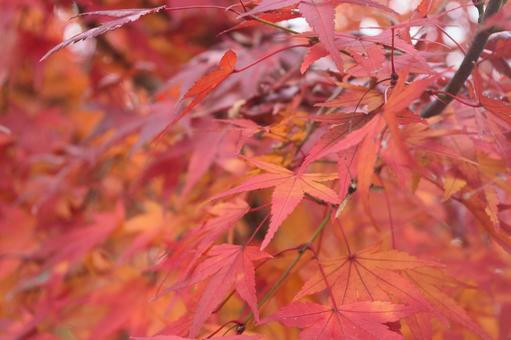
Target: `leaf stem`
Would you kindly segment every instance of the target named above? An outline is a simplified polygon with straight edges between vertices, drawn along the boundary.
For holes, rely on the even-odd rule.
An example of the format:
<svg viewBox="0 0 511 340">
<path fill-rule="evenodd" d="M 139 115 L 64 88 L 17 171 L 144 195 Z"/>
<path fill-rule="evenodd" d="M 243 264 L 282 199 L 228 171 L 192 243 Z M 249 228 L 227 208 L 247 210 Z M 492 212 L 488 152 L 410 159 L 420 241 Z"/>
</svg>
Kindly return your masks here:
<svg viewBox="0 0 511 340">
<path fill-rule="evenodd" d="M 432 95 L 433 94 L 441 98 L 438 100 L 443 100 L 439 95 L 448 96 L 452 99 L 457 101 L 465 105 L 476 108 L 481 106 L 481 104 L 479 102 L 475 103 L 471 103 L 463 99 L 448 92 L 442 91 L 432 91 Z"/>
<path fill-rule="evenodd" d="M 164 9 L 167 11 L 177 11 L 181 10 L 198 9 L 217 9 L 232 12 L 235 14 L 239 15 L 241 14 L 237 11 L 229 7 L 214 5 L 193 5 L 191 6 L 167 7 Z"/>
<path fill-rule="evenodd" d="M 299 32 L 289 28 L 282 26 L 258 17 L 254 15 L 248 15 L 248 17 L 263 24 L 267 25 L 291 34 L 300 34 Z"/>
<path fill-rule="evenodd" d="M 340 222 L 339 219 L 335 219 L 336 222 L 339 227 L 340 231 L 341 231 L 344 242 L 346 246 L 347 250 L 349 256 L 352 256 L 352 252 L 351 247 L 349 243 L 348 239 L 343 226 Z"/>
<path fill-rule="evenodd" d="M 306 251 L 310 246 L 319 236 L 324 229 L 328 224 L 332 211 L 329 207 L 325 216 L 310 238 L 307 243 L 302 246 L 298 248 L 298 253 L 293 260 L 275 282 L 272 286 L 261 299 L 259 304 L 259 308 L 263 307 L 269 300 L 280 288 L 283 284 L 304 255 Z M 244 322 L 245 325 L 253 319 L 252 311 L 249 316 L 248 315 Z"/>
<path fill-rule="evenodd" d="M 395 226 L 394 226 L 392 210 L 388 193 L 381 175 L 378 176 L 382 184 L 383 188 L 384 195 L 386 203 L 388 214 L 390 230 L 391 242 L 392 249 L 396 249 L 395 230 Z"/>
<path fill-rule="evenodd" d="M 242 72 L 271 57 L 283 51 L 294 48 L 301 47 L 307 47 L 311 45 L 307 44 L 297 44 L 295 45 L 285 46 L 271 52 L 251 63 L 241 68 L 237 69 L 234 70 L 233 73 L 237 73 Z"/>
<path fill-rule="evenodd" d="M 325 271 L 319 259 L 318 254 L 312 247 L 309 247 L 309 250 L 313 253 L 313 257 L 317 264 L 321 275 L 324 282 L 333 307 L 335 311 L 338 311 L 338 309 L 336 301 L 333 293 L 332 288 L 329 282 Z"/>
<path fill-rule="evenodd" d="M 209 339 L 216 335 L 217 334 L 228 325 L 233 324 L 236 326 L 239 325 L 243 324 L 241 323 L 237 320 L 231 320 L 229 321 L 228 321 L 223 324 L 218 328 L 206 337 L 205 339 Z"/>
<path fill-rule="evenodd" d="M 247 9 L 243 1 L 244 0 L 239 0 L 240 3 L 242 7 L 244 12 L 247 12 Z"/>
<path fill-rule="evenodd" d="M 396 84 L 398 80 L 398 75 L 395 68 L 394 58 L 395 50 L 395 29 L 393 26 L 391 29 L 392 38 L 391 45 L 391 70 L 392 68 L 391 75 L 391 85 L 393 88 Z M 357 106 L 358 108 L 358 103 Z"/>
<path fill-rule="evenodd" d="M 169 7 L 164 8 L 167 11 L 185 10 L 190 9 L 217 9 L 231 12 L 239 16 L 243 14 L 234 9 L 230 5 L 229 7 L 214 5 L 195 5 L 193 6 Z M 291 29 L 266 20 L 258 17 L 254 15 L 247 15 L 247 17 L 251 19 L 271 27 L 293 34 L 299 34 L 299 32 Z"/>
<path fill-rule="evenodd" d="M 252 234 L 249 239 L 245 242 L 245 245 L 248 245 L 254 238 L 263 226 L 266 223 L 270 216 L 270 214 L 266 214 L 266 216 L 265 216 L 254 230 L 252 233 Z"/>
<path fill-rule="evenodd" d="M 459 68 L 444 90 L 451 95 L 456 96 L 463 86 L 471 73 L 476 63 L 484 48 L 489 37 L 493 31 L 492 27 L 478 31 Z M 436 116 L 442 113 L 443 111 L 453 99 L 453 97 L 448 95 L 444 95 L 430 103 L 421 113 L 421 117 L 426 118 Z M 502 0 L 490 0 L 487 6 L 482 19 L 479 24 L 480 28 L 486 20 L 486 19 L 498 12 L 502 4 Z"/>
</svg>

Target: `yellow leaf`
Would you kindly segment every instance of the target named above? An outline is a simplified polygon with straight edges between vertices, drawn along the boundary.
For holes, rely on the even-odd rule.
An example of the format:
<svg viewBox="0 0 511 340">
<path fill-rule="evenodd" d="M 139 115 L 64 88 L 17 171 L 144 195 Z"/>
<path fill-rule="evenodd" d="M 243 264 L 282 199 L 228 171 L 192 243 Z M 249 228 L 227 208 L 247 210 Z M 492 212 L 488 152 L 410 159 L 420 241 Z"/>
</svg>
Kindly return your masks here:
<svg viewBox="0 0 511 340">
<path fill-rule="evenodd" d="M 443 200 L 445 201 L 452 197 L 455 194 L 465 187 L 467 183 L 466 182 L 465 180 L 459 178 L 448 176 L 444 178 L 444 195 Z"/>
<path fill-rule="evenodd" d="M 486 186 L 484 190 L 485 195 L 487 203 L 487 208 L 486 206 L 485 211 L 488 215 L 495 226 L 499 226 L 498 209 L 499 200 L 497 194 L 496 190 L 492 187 Z"/>
<path fill-rule="evenodd" d="M 145 212 L 129 220 L 125 223 L 124 228 L 127 232 L 139 232 L 151 229 L 156 228 L 162 225 L 163 221 L 163 213 L 161 205 L 157 203 L 153 202 L 147 202 L 144 204 Z"/>
</svg>

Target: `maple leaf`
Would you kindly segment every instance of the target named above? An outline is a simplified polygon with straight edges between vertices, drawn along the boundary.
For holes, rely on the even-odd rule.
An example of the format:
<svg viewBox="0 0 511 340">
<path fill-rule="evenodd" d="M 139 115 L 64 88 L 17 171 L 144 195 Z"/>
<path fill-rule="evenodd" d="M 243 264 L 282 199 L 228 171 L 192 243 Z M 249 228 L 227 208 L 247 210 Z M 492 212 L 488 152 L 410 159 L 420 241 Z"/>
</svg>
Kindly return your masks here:
<svg viewBox="0 0 511 340">
<path fill-rule="evenodd" d="M 140 324 L 142 320 L 146 320 L 150 317 L 144 310 L 147 305 L 147 296 L 143 294 L 146 284 L 142 276 L 126 281 L 123 286 L 110 283 L 110 286 L 102 289 L 93 289 L 88 299 L 87 304 L 91 306 L 97 306 L 98 310 L 106 305 L 110 306 L 109 311 L 111 312 L 104 315 L 91 331 L 90 338 L 99 339 L 107 339 L 115 336 L 115 334 L 130 324 Z"/>
<path fill-rule="evenodd" d="M 415 161 L 414 161 L 405 145 L 405 142 L 399 127 L 398 114 L 407 108 L 415 98 L 425 91 L 425 89 L 432 84 L 436 77 L 429 77 L 425 79 L 417 80 L 406 86 L 406 80 L 408 77 L 408 69 L 406 68 L 399 73 L 399 80 L 393 90 L 385 106 L 383 113 L 387 126 L 390 131 L 394 145 L 396 146 L 396 153 L 408 164 L 415 165 Z"/>
<path fill-rule="evenodd" d="M 277 165 L 254 159 L 249 159 L 249 161 L 259 168 L 269 173 L 262 174 L 252 177 L 242 184 L 225 192 L 213 197 L 212 200 L 239 193 L 261 189 L 275 187 L 272 196 L 271 219 L 268 231 L 261 245 L 261 249 L 266 248 L 282 223 L 302 200 L 306 193 L 320 200 L 333 204 L 340 204 L 340 199 L 334 191 L 320 182 L 330 181 L 337 178 L 337 174 L 305 173 L 301 170 L 297 171 L 296 173 Z"/>
<path fill-rule="evenodd" d="M 374 115 L 371 120 L 352 132 L 350 123 L 336 127 L 326 133 L 312 148 L 307 155 L 300 167 L 302 171 L 315 161 L 332 153 L 343 153 L 355 148 L 357 149 L 350 158 L 350 167 L 346 166 L 345 162 L 346 158 L 339 157 L 338 163 L 339 177 L 341 180 L 341 194 L 346 194 L 349 184 L 347 182 L 354 178 L 350 172 L 351 163 L 356 154 L 364 156 L 358 158 L 356 172 L 358 176 L 357 191 L 364 209 L 367 213 L 375 227 L 378 227 L 372 216 L 369 204 L 369 190 L 372 183 L 372 179 L 377 158 L 381 143 L 378 138 L 384 126 L 384 121 L 381 115 Z M 357 122 L 352 124 L 356 127 L 365 122 L 366 118 L 364 114 Z"/>
<path fill-rule="evenodd" d="M 484 23 L 484 29 L 491 29 L 492 27 L 496 27 L 500 29 L 509 30 L 511 29 L 511 25 L 510 21 L 511 17 L 511 3 L 506 3 L 498 12 L 487 19 Z"/>
<path fill-rule="evenodd" d="M 394 56 L 394 63 L 396 70 L 407 69 L 414 73 L 435 74 L 425 58 L 424 52 L 418 51 L 414 45 L 399 36 L 394 36 L 394 49 L 405 52 L 401 55 Z M 357 53 L 364 53 L 365 47 L 361 43 L 365 42 L 375 44 L 392 48 L 392 36 L 393 34 L 391 29 L 388 29 L 375 36 L 361 36 L 343 33 L 337 35 L 336 44 L 338 48 L 344 48 L 357 51 Z M 408 28 L 412 25 L 416 24 L 421 25 L 431 24 L 432 19 L 428 18 L 427 21 L 425 19 L 417 20 L 409 20 L 412 22 L 407 22 L 398 26 L 392 26 L 396 29 L 401 28 Z M 382 72 L 388 74 L 392 73 L 391 64 L 385 62 Z M 376 60 L 380 59 L 380 57 L 376 57 Z"/>
<path fill-rule="evenodd" d="M 417 11 L 419 15 L 423 17 L 427 16 L 427 15 L 431 9 L 433 1 L 434 0 L 422 0 L 418 6 L 417 7 Z"/>
<path fill-rule="evenodd" d="M 382 124 L 382 119 L 378 116 L 374 116 L 371 120 L 356 130 L 350 132 L 349 127 L 343 126 L 339 128 L 335 128 L 327 132 L 311 149 L 307 155 L 300 168 L 301 169 L 305 169 L 315 161 L 320 159 L 330 154 L 348 150 L 349 149 L 362 143 L 373 131 L 377 126 Z M 362 122 L 365 122 L 365 117 L 361 117 Z"/>
<path fill-rule="evenodd" d="M 234 121 L 218 121 L 204 120 L 198 127 L 193 137 L 194 149 L 189 162 L 183 194 L 186 195 L 198 181 L 207 171 L 213 163 L 222 164 L 235 161 L 240 162 L 239 160 L 235 159 L 245 141 L 253 134 L 258 131 L 258 127 L 254 122 Z"/>
<path fill-rule="evenodd" d="M 471 318 L 480 320 L 493 337 L 507 338 L 510 328 L 509 280 L 507 251 L 511 251 L 509 176 L 511 163 L 510 132 L 511 39 L 504 34 L 492 35 L 484 47 L 475 39 L 467 39 L 467 56 L 481 49 L 471 80 L 462 82 L 457 100 L 443 115 L 424 122 L 415 111 L 427 103 L 428 87 L 441 88 L 449 81 L 451 52 L 464 53 L 462 45 L 451 46 L 435 36 L 457 21 L 467 33 L 511 28 L 511 1 L 459 1 L 462 8 L 451 8 L 439 0 L 417 0 L 407 13 L 396 15 L 386 5 L 400 1 L 366 0 L 165 0 L 167 7 L 103 10 L 103 5 L 121 6 L 123 1 L 74 1 L 20 0 L 3 2 L 0 17 L 4 53 L 0 54 L 0 215 L 0 334 L 11 339 L 69 337 L 109 338 L 135 334 L 160 334 L 157 339 L 193 340 L 206 337 L 236 340 L 259 338 L 238 331 L 257 329 L 270 338 L 293 338 L 301 327 L 303 338 L 350 339 L 399 338 L 429 339 L 490 338 Z M 315 258 L 322 264 L 303 267 L 302 230 L 309 220 L 318 219 L 317 204 L 304 204 L 288 235 L 278 230 L 305 197 L 329 205 L 348 195 L 352 188 L 362 209 L 342 209 L 342 229 L 323 229 Z M 275 250 L 280 259 L 268 261 L 260 249 L 216 244 L 227 239 L 259 238 L 257 230 L 232 230 L 236 226 L 263 226 L 270 216 L 273 223 L 264 240 L 266 247 L 277 230 L 296 247 Z M 75 58 L 70 54 L 52 54 L 81 40 L 90 41 L 157 10 L 162 14 L 144 22 L 144 30 L 131 29 L 112 40 L 98 40 L 99 58 Z M 274 192 L 267 212 L 258 195 L 250 195 L 250 206 L 238 194 L 204 210 L 200 199 L 222 183 L 231 183 L 240 192 L 266 188 Z M 349 238 L 362 245 L 386 240 L 390 229 L 393 243 L 412 252 L 445 259 L 446 269 L 398 251 L 366 250 L 351 253 Z M 260 325 L 235 320 L 257 319 L 258 302 L 279 310 L 301 280 L 306 281 L 295 302 L 283 309 L 281 325 Z M 295 169 L 260 163 L 255 176 L 236 183 L 245 169 L 239 153 L 270 158 L 283 157 Z M 83 25 L 69 24 L 61 14 L 78 9 L 94 10 L 77 16 L 101 16 L 99 23 L 68 39 L 66 34 Z M 147 145 L 171 122 L 200 110 L 156 145 Z M 360 19 L 373 19 L 383 26 L 375 37 L 360 31 Z M 325 56 L 345 75 L 309 66 Z M 173 280 L 175 291 L 147 304 L 156 287 L 158 297 L 166 280 Z M 256 274 L 273 285 L 262 287 L 255 279 L 253 255 L 265 263 Z M 321 257 L 339 249 L 338 235 L 346 241 L 347 256 Z M 306 173 L 318 160 L 317 169 L 333 169 L 337 175 Z M 304 22 L 309 24 L 310 32 L 283 35 Z M 385 82 L 397 70 L 400 82 L 388 88 Z M 479 24 L 469 16 L 468 6 L 479 11 Z M 299 255 L 286 266 L 286 253 L 298 250 Z M 368 231 L 367 212 L 372 222 L 385 228 Z M 446 275 L 448 271 L 463 277 L 464 282 Z M 64 33 L 66 37 L 55 43 L 54 35 Z M 44 55 L 45 62 L 31 64 Z"/>
<path fill-rule="evenodd" d="M 214 161 L 223 138 L 226 132 L 221 130 L 219 126 L 215 126 L 213 122 L 206 122 L 214 126 L 213 130 L 208 129 L 198 130 L 200 137 L 196 136 L 194 141 L 195 145 L 195 149 L 191 157 L 188 167 L 187 176 L 183 192 L 184 195 L 188 194 L 192 188 L 205 173 Z"/>
<path fill-rule="evenodd" d="M 214 243 L 240 220 L 250 209 L 247 203 L 241 199 L 237 199 L 233 201 L 220 203 L 210 208 L 209 212 L 212 216 L 207 219 L 199 225 L 189 231 L 183 239 L 173 243 L 170 247 L 169 255 L 164 262 L 163 266 L 168 269 L 174 269 L 180 272 L 181 281 L 185 281 L 197 264 L 200 259 Z M 159 297 L 162 296 L 173 290 L 173 286 L 162 290 L 155 296 Z"/>
<path fill-rule="evenodd" d="M 501 100 L 494 99 L 488 97 L 483 94 L 483 81 L 481 76 L 477 69 L 473 69 L 472 75 L 474 80 L 474 88 L 480 102 L 483 107 L 500 119 L 508 124 L 511 124 L 511 105 L 507 105 Z"/>
<path fill-rule="evenodd" d="M 489 339 L 491 338 L 485 330 L 484 330 L 471 319 L 463 308 L 450 296 L 442 290 L 442 286 L 446 285 L 450 281 L 449 277 L 432 268 L 422 267 L 407 271 L 405 274 L 416 287 L 418 287 L 434 308 L 435 314 L 458 323 L 479 336 L 483 339 Z M 428 326 L 421 325 L 422 329 Z"/>
<path fill-rule="evenodd" d="M 350 3 L 358 5 L 365 5 L 391 12 L 394 12 L 389 8 L 371 0 L 313 0 L 309 1 L 293 0 L 263 0 L 260 4 L 250 11 L 242 15 L 242 17 L 291 6 L 298 5 L 298 9 L 317 35 L 321 44 L 332 58 L 338 70 L 342 73 L 344 69 L 342 59 L 338 47 L 335 43 L 335 8 L 342 3 Z M 301 68 L 301 72 L 304 73 L 313 61 L 325 56 L 323 49 L 313 46 L 306 58 Z"/>
<path fill-rule="evenodd" d="M 488 207 L 487 203 L 480 199 L 475 195 L 467 197 L 461 197 L 460 202 L 464 204 L 472 213 L 484 228 L 500 246 L 502 246 L 507 252 L 511 252 L 511 232 L 505 228 L 496 226 L 487 212 Z"/>
<path fill-rule="evenodd" d="M 344 120 L 334 121 L 332 123 L 340 124 L 348 119 L 352 119 L 356 112 L 352 112 L 359 110 L 359 107 L 367 106 L 366 111 L 371 112 L 378 108 L 384 103 L 383 98 L 383 94 L 374 89 L 368 89 L 367 87 L 354 85 L 349 83 L 340 83 L 337 85 L 343 89 L 342 93 L 334 98 L 323 103 L 316 104 L 316 106 L 325 107 L 342 107 L 345 112 L 340 114 L 344 114 Z M 325 117 L 335 117 L 337 114 L 331 114 Z M 351 109 L 351 113 L 347 111 Z"/>
<path fill-rule="evenodd" d="M 383 49 L 383 46 L 375 44 L 371 44 L 366 48 L 361 42 L 361 51 L 359 51 L 355 48 L 347 48 L 356 63 L 357 64 L 346 71 L 351 75 L 360 77 L 367 76 L 372 76 L 377 74 L 382 71 L 383 66 L 386 61 L 385 56 Z"/>
<path fill-rule="evenodd" d="M 317 2 L 313 0 L 310 2 L 301 2 L 299 5 L 299 9 L 303 16 L 318 35 L 321 43 L 329 53 L 338 69 L 342 73 L 344 69 L 343 66 L 343 62 L 340 56 L 340 53 L 335 44 L 335 6 L 333 2 L 326 2 L 321 0 Z"/>
<path fill-rule="evenodd" d="M 250 209 L 249 205 L 243 200 L 237 199 L 230 202 L 220 203 L 211 208 L 210 211 L 214 216 L 198 227 L 191 230 L 189 237 L 196 244 L 194 248 L 195 256 L 196 257 L 203 255 L 206 250 L 222 235 L 230 228 L 238 222 Z M 195 260 L 191 260 L 190 265 L 194 264 Z"/>
<path fill-rule="evenodd" d="M 124 215 L 124 211 L 120 203 L 114 211 L 96 215 L 92 224 L 74 229 L 49 240 L 34 254 L 37 257 L 46 257 L 48 261 L 48 265 L 54 265 L 63 262 L 73 264 L 87 254 L 91 249 L 105 241 L 108 237 L 119 225 Z"/>
<path fill-rule="evenodd" d="M 423 262 L 405 253 L 393 250 L 385 251 L 380 251 L 370 248 L 343 257 L 328 259 L 322 261 L 326 276 L 329 280 L 336 298 L 341 304 L 367 300 L 374 301 L 392 301 L 391 297 L 397 298 L 397 302 L 411 304 L 424 307 L 429 305 L 412 284 L 399 275 L 399 271 L 438 264 L 430 262 Z M 327 288 L 321 273 L 317 273 L 307 280 L 302 288 L 294 298 L 296 300 L 308 295 L 317 293 Z"/>
<path fill-rule="evenodd" d="M 252 246 L 243 246 L 235 245 L 225 244 L 212 247 L 208 254 L 206 259 L 198 265 L 188 279 L 174 285 L 171 290 L 177 290 L 185 287 L 190 286 L 210 278 L 197 305 L 190 329 L 190 335 L 194 337 L 198 335 L 203 324 L 212 313 L 229 294 L 233 287 L 243 300 L 247 302 L 253 313 L 257 321 L 259 320 L 255 284 L 255 270 L 252 262 L 272 257 L 270 255 Z"/>
<path fill-rule="evenodd" d="M 301 3 L 307 2 L 303 0 L 262 0 L 256 7 L 246 13 L 243 14 L 242 17 L 248 16 L 264 12 L 269 11 L 275 10 L 295 5 Z M 348 3 L 365 6 L 368 6 L 383 10 L 394 14 L 398 14 L 388 7 L 377 2 L 372 0 L 313 0 L 312 3 L 325 3 L 329 3 L 336 6 L 342 3 Z"/>
<path fill-rule="evenodd" d="M 458 178 L 452 176 L 448 176 L 444 178 L 444 195 L 443 200 L 445 201 L 452 197 L 452 196 L 465 187 L 467 183 L 464 179 Z"/>
<path fill-rule="evenodd" d="M 100 15 L 118 17 L 117 19 L 110 21 L 81 33 L 75 35 L 70 38 L 65 40 L 48 51 L 39 61 L 43 61 L 56 52 L 74 43 L 84 40 L 93 38 L 110 31 L 114 30 L 139 19 L 143 16 L 161 11 L 167 7 L 165 5 L 153 8 L 131 9 L 98 11 L 79 14 L 80 16 L 93 15 Z"/>
<path fill-rule="evenodd" d="M 191 102 L 173 119 L 169 125 L 171 125 L 179 120 L 192 110 L 235 71 L 235 67 L 237 60 L 236 53 L 231 50 L 228 50 L 221 59 L 218 66 L 212 71 L 208 73 L 198 80 L 184 95 L 183 99 L 191 99 Z"/>
<path fill-rule="evenodd" d="M 368 132 L 358 151 L 364 157 L 360 157 L 357 163 L 357 192 L 360 198 L 362 206 L 370 218 L 373 225 L 376 227 L 377 225 L 373 218 L 370 207 L 369 197 L 369 193 L 374 173 L 374 170 L 381 145 L 380 139 L 378 138 L 383 128 L 383 119 L 379 115 L 375 117 L 375 121 Z"/>
<path fill-rule="evenodd" d="M 313 303 L 293 303 L 283 308 L 267 321 L 276 320 L 282 322 L 285 326 L 304 328 L 300 335 L 301 339 L 333 340 L 338 339 L 402 339 L 401 335 L 389 329 L 385 323 L 397 321 L 415 312 L 415 310 L 409 306 L 393 304 L 388 302 L 373 301 L 371 302 L 360 302 L 342 305 L 337 307 L 321 305 Z"/>
<path fill-rule="evenodd" d="M 370 248 L 344 257 L 329 259 L 322 261 L 326 277 L 336 300 L 339 304 L 352 303 L 358 301 L 389 301 L 395 303 L 402 303 L 412 307 L 417 311 L 432 313 L 441 320 L 451 319 L 465 326 L 478 334 L 485 334 L 478 325 L 474 323 L 458 305 L 451 298 L 443 304 L 440 296 L 446 295 L 437 287 L 442 281 L 448 279 L 438 270 L 440 264 L 430 261 L 424 261 L 397 250 L 380 251 Z M 316 273 L 306 281 L 302 288 L 295 297 L 295 301 L 305 296 L 318 293 L 328 288 L 321 273 Z M 420 281 L 426 279 L 426 272 L 431 277 L 438 277 L 437 285 Z M 421 279 L 417 279 L 420 275 Z"/>
<path fill-rule="evenodd" d="M 489 59 L 492 64 L 498 72 L 511 78 L 511 67 L 507 63 L 507 59 L 511 58 L 511 46 L 509 37 L 494 37 L 489 40 L 484 49 L 492 52 L 490 53 L 483 53 L 484 57 Z"/>
<path fill-rule="evenodd" d="M 300 71 L 303 75 L 307 70 L 313 63 L 321 58 L 325 57 L 328 55 L 328 51 L 320 44 L 316 44 L 309 48 L 304 58 L 304 60 L 300 68 Z"/>
</svg>

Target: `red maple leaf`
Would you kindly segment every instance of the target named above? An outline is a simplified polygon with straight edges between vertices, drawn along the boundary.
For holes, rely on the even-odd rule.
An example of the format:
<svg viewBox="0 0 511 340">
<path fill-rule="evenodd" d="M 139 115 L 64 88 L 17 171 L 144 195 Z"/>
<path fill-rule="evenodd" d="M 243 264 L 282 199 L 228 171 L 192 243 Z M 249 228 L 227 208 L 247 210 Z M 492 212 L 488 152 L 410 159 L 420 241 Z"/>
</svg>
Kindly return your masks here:
<svg viewBox="0 0 511 340">
<path fill-rule="evenodd" d="M 316 44 L 312 46 L 312 47 L 308 49 L 307 53 L 304 58 L 304 60 L 300 68 L 300 71 L 302 74 L 305 73 L 314 62 L 328 55 L 328 51 L 326 50 L 325 49 L 323 45 L 319 44 Z"/>
<path fill-rule="evenodd" d="M 200 122 L 196 129 L 196 133 L 192 137 L 192 142 L 194 146 L 188 167 L 185 185 L 183 189 L 183 195 L 188 194 L 194 186 L 214 163 L 221 165 L 230 161 L 238 155 L 241 148 L 248 138 L 253 134 L 259 130 L 257 125 L 250 121 L 246 122 L 242 120 L 236 122 L 216 120 L 205 120 Z M 245 123 L 245 126 L 238 126 Z"/>
<path fill-rule="evenodd" d="M 196 266 L 197 263 L 213 244 L 232 227 L 249 211 L 249 207 L 246 202 L 241 199 L 237 199 L 233 201 L 220 203 L 210 208 L 209 212 L 212 216 L 193 229 L 182 239 L 172 244 L 170 248 L 169 254 L 163 266 L 168 269 L 179 269 L 180 276 L 184 282 Z M 173 290 L 174 286 L 163 290 L 156 295 L 161 296 Z"/>
<path fill-rule="evenodd" d="M 185 94 L 183 99 L 193 99 L 183 110 L 179 115 L 174 118 L 171 124 L 179 120 L 187 114 L 201 102 L 205 99 L 204 98 L 220 85 L 225 79 L 234 72 L 237 59 L 236 53 L 231 50 L 228 50 L 221 59 L 218 66 L 214 70 L 200 78 Z"/>
<path fill-rule="evenodd" d="M 270 255 L 257 249 L 257 247 L 226 244 L 213 246 L 207 255 L 208 257 L 196 267 L 191 275 L 185 280 L 174 285 L 171 289 L 176 290 L 194 285 L 209 278 L 208 282 L 197 305 L 192 321 L 190 329 L 190 336 L 194 337 L 198 335 L 203 324 L 207 319 L 228 295 L 234 288 L 242 299 L 246 301 L 253 313 L 256 320 L 259 320 L 255 283 L 255 270 L 253 264 L 254 261 L 270 258 Z"/>
<path fill-rule="evenodd" d="M 418 312 L 432 313 L 442 321 L 450 319 L 462 325 L 485 338 L 486 334 L 477 324 L 476 325 L 460 307 L 439 288 L 440 284 L 449 278 L 437 269 L 440 265 L 434 262 L 423 261 L 405 253 L 396 250 L 380 251 L 370 248 L 338 258 L 333 258 L 321 261 L 326 277 L 318 272 L 306 281 L 294 300 L 298 300 L 305 296 L 318 293 L 326 289 L 331 289 L 333 296 L 339 304 L 353 303 L 359 301 L 386 301 L 408 305 Z M 432 278 L 436 278 L 435 283 L 431 283 Z M 328 286 L 325 282 L 325 277 L 328 281 Z"/>
<path fill-rule="evenodd" d="M 381 127 L 382 121 L 379 116 L 375 116 L 368 122 L 359 128 L 353 131 L 347 130 L 346 123 L 340 126 L 336 126 L 323 135 L 321 139 L 313 146 L 301 166 L 301 168 L 306 168 L 315 161 L 320 159 L 330 154 L 345 151 L 353 147 L 361 144 L 372 132 L 376 128 Z M 361 121 L 363 123 L 366 121 L 367 117 L 360 117 L 359 121 L 351 124 L 357 128 Z M 342 114 L 349 120 L 352 114 Z"/>
<path fill-rule="evenodd" d="M 320 183 L 333 180 L 337 178 L 337 174 L 309 173 L 305 173 L 301 170 L 294 172 L 280 166 L 262 161 L 253 159 L 248 160 L 259 168 L 269 173 L 266 173 L 252 177 L 242 184 L 223 193 L 212 198 L 216 199 L 230 195 L 264 188 L 275 187 L 272 197 L 271 218 L 269 229 L 260 248 L 265 249 L 280 226 L 302 200 L 306 193 L 320 200 L 333 204 L 340 204 L 339 196 L 332 189 Z"/>
<path fill-rule="evenodd" d="M 343 62 L 341 58 L 340 53 L 335 44 L 335 6 L 333 2 L 317 1 L 318 2 L 311 1 L 313 2 L 301 2 L 299 5 L 299 9 L 303 16 L 319 37 L 321 43 L 329 53 L 340 73 L 344 71 Z"/>
<path fill-rule="evenodd" d="M 192 229 L 189 236 L 186 240 L 191 239 L 194 246 L 195 257 L 201 256 L 215 241 L 229 229 L 235 225 L 249 210 L 250 208 L 246 202 L 240 199 L 235 199 L 237 200 L 218 204 L 211 208 L 210 213 L 215 216 L 212 217 L 196 228 Z M 195 263 L 195 258 L 193 260 L 189 259 L 191 265 Z"/>
<path fill-rule="evenodd" d="M 318 36 L 322 49 L 315 46 L 311 48 L 311 52 L 307 56 L 301 68 L 302 73 L 316 60 L 322 57 L 326 56 L 326 52 L 330 55 L 339 71 L 342 73 L 344 69 L 342 59 L 338 47 L 335 42 L 336 38 L 335 29 L 335 8 L 342 3 L 348 3 L 365 6 L 369 6 L 393 13 L 396 13 L 389 8 L 371 0 L 313 0 L 309 1 L 293 0 L 262 0 L 260 4 L 250 11 L 241 16 L 244 17 L 260 13 L 297 5 L 300 12 Z"/>
<path fill-rule="evenodd" d="M 372 219 L 369 202 L 369 190 L 371 185 L 378 154 L 381 143 L 381 133 L 385 125 L 384 120 L 381 115 L 376 115 L 368 122 L 360 128 L 352 132 L 345 135 L 345 128 L 341 127 L 340 134 L 336 129 L 326 133 L 323 137 L 310 151 L 300 168 L 303 172 L 311 163 L 329 154 L 334 153 L 344 152 L 354 147 L 358 147 L 357 154 L 364 156 L 358 159 L 356 171 L 358 176 L 357 191 L 360 198 L 362 206 Z M 345 171 L 350 171 L 342 161 L 339 165 L 339 169 Z M 341 174 L 344 182 L 349 174 Z"/>
</svg>

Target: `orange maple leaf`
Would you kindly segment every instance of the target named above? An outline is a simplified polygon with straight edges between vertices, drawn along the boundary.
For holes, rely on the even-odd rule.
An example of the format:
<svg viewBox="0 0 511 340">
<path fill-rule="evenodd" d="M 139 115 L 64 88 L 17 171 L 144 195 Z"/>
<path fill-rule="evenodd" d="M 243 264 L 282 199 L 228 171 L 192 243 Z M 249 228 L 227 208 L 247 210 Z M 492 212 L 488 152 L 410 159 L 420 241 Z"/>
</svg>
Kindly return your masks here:
<svg viewBox="0 0 511 340">
<path fill-rule="evenodd" d="M 435 262 L 420 260 L 403 252 L 395 250 L 381 251 L 371 248 L 337 258 L 333 258 L 321 261 L 325 272 L 325 277 L 319 271 L 307 281 L 294 299 L 295 300 L 330 288 L 334 297 L 339 305 L 349 304 L 359 301 L 386 301 L 412 306 L 417 312 L 432 313 L 443 322 L 449 319 L 461 324 L 483 338 L 487 337 L 486 333 L 476 324 L 470 318 L 456 302 L 440 290 L 439 286 L 449 278 L 438 269 L 441 265 Z M 436 282 L 432 283 L 430 278 L 436 278 Z M 328 285 L 324 282 L 326 277 Z"/>
</svg>

